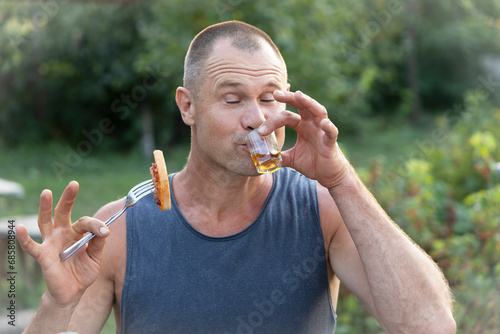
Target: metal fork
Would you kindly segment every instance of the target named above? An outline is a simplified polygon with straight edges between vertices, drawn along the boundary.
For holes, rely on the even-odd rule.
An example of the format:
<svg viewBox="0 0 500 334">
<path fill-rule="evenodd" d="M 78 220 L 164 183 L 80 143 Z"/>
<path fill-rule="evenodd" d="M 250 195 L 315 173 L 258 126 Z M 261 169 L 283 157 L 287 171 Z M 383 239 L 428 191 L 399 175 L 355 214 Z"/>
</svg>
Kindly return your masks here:
<svg viewBox="0 0 500 334">
<path fill-rule="evenodd" d="M 151 180 L 147 180 L 138 184 L 131 189 L 127 195 L 124 207 L 119 211 L 108 219 L 105 223 L 107 227 L 108 226 L 124 213 L 126 209 L 136 204 L 142 198 L 150 193 L 154 190 L 153 181 Z M 96 236 L 93 233 L 89 232 L 84 237 L 79 240 L 59 254 L 60 262 L 64 261 L 67 259 L 88 242 Z"/>
</svg>

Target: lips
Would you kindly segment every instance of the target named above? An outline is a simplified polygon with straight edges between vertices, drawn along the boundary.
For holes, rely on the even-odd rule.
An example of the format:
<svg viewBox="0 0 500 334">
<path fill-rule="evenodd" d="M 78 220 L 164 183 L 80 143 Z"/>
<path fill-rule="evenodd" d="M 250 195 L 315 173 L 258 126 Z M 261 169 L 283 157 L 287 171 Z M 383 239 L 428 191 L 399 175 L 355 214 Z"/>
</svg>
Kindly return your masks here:
<svg viewBox="0 0 500 334">
<path fill-rule="evenodd" d="M 247 144 L 239 144 L 237 145 L 245 151 L 249 153 L 249 150 Z"/>
</svg>

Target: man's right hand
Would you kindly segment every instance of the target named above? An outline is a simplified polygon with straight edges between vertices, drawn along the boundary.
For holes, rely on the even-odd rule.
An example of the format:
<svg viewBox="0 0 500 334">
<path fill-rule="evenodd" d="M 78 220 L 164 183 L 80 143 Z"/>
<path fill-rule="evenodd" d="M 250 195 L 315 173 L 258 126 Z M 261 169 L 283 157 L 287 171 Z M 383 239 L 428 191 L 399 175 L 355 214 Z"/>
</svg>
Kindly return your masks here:
<svg viewBox="0 0 500 334">
<path fill-rule="evenodd" d="M 68 185 L 61 196 L 55 210 L 54 219 L 52 219 L 52 194 L 50 190 L 44 190 L 40 197 L 40 204 L 38 216 L 38 223 L 42 238 L 42 243 L 38 244 L 30 238 L 24 225 L 18 225 L 16 229 L 17 238 L 23 250 L 35 258 L 41 267 L 47 288 L 46 295 L 57 307 L 75 306 L 84 292 L 97 278 L 102 260 L 102 252 L 105 242 L 104 238 L 109 235 L 109 231 L 103 222 L 94 218 L 82 217 L 72 225 L 71 220 L 71 212 L 79 187 L 77 181 L 72 181 Z M 59 253 L 82 237 L 87 232 L 92 232 L 97 236 L 63 263 L 59 258 Z"/>
</svg>

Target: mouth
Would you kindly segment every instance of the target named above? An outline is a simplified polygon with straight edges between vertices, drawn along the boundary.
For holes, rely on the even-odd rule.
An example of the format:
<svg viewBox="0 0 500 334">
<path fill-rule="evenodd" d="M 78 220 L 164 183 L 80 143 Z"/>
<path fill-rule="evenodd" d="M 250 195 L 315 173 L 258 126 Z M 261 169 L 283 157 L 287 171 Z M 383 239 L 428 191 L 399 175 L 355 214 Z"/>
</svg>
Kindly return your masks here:
<svg viewBox="0 0 500 334">
<path fill-rule="evenodd" d="M 241 144 L 237 145 L 240 146 L 238 147 L 245 151 L 249 154 L 250 154 L 248 147 L 248 145 L 246 144 Z"/>
</svg>

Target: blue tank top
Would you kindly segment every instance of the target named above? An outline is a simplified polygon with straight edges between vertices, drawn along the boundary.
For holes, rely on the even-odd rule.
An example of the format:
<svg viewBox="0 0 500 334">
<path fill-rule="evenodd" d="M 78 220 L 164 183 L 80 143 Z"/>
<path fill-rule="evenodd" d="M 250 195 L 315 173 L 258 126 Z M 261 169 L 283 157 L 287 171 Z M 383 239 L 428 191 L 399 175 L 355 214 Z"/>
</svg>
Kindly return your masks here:
<svg viewBox="0 0 500 334">
<path fill-rule="evenodd" d="M 292 169 L 283 168 L 273 174 L 273 186 L 264 207 L 256 220 L 245 230 L 227 237 L 211 237 L 198 232 L 184 219 L 172 196 L 172 210 L 160 211 L 151 194 L 126 211 L 127 250 L 126 273 L 121 300 L 121 333 L 237 334 L 272 333 L 305 333 L 312 334 L 335 333 L 336 315 L 332 304 L 328 281 L 324 244 L 320 226 L 316 184 Z"/>
</svg>

